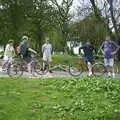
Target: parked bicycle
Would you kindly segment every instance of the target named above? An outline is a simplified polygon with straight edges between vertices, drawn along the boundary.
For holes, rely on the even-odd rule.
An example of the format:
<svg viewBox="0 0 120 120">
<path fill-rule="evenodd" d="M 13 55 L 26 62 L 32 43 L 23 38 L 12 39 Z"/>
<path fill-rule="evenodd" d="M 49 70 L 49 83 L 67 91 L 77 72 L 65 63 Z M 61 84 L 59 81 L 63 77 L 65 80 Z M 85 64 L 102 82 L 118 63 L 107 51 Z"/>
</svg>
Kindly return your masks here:
<svg viewBox="0 0 120 120">
<path fill-rule="evenodd" d="M 83 72 L 87 72 L 88 70 L 88 69 L 83 57 L 79 57 L 75 60 L 77 61 L 75 61 L 69 65 L 69 71 L 70 75 L 75 76 L 80 76 Z"/>
<path fill-rule="evenodd" d="M 40 60 L 42 61 L 40 61 L 41 67 L 40 73 L 39 71 L 38 74 L 43 75 L 44 75 L 48 72 L 52 72 L 51 73 L 55 71 L 61 70 L 67 72 L 69 72 L 69 68 L 68 61 L 64 61 L 63 63 L 58 63 L 60 64 L 53 62 L 51 64 L 47 61 Z M 50 64 L 50 65 L 49 66 L 49 64 Z"/>
</svg>

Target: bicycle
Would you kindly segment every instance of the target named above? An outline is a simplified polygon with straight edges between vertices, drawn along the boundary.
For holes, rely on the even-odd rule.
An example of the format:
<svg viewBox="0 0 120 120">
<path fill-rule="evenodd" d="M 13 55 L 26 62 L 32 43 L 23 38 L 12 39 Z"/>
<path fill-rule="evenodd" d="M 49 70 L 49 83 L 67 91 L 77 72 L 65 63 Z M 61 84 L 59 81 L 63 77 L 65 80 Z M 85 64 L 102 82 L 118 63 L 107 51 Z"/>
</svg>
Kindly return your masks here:
<svg viewBox="0 0 120 120">
<path fill-rule="evenodd" d="M 69 65 L 69 74 L 73 76 L 79 76 L 84 72 L 88 71 L 88 68 L 86 63 L 85 62 L 83 57 L 80 57 L 75 60 L 77 61 L 75 61 Z"/>
<path fill-rule="evenodd" d="M 80 76 L 83 72 L 87 72 L 88 70 L 87 64 L 85 62 L 83 58 L 78 58 L 75 63 L 71 64 L 69 69 L 69 73 L 73 76 Z M 106 66 L 105 68 L 104 64 L 103 60 L 102 62 L 103 58 L 102 56 L 95 55 L 97 56 L 94 56 L 94 62 L 91 67 L 92 67 L 92 72 L 94 76 L 101 76 L 106 75 L 107 71 Z M 115 74 L 116 73 L 120 72 L 119 71 L 118 67 L 115 62 L 114 67 Z"/>
<path fill-rule="evenodd" d="M 14 56 L 12 59 L 8 58 L 9 59 L 5 61 L 3 60 L 2 66 L 2 70 L 3 72 L 7 72 L 7 71 L 9 64 L 11 64 L 13 61 Z"/>
<path fill-rule="evenodd" d="M 40 63 L 42 67 L 41 68 L 41 72 L 38 72 L 39 75 L 44 75 L 48 73 L 48 72 L 52 72 L 51 73 L 55 70 L 61 70 L 67 72 L 69 71 L 69 65 L 67 65 L 67 60 L 66 63 L 62 64 L 64 63 L 60 64 L 50 63 L 47 61 L 45 61 L 41 60 Z"/>
<path fill-rule="evenodd" d="M 109 73 L 107 73 L 107 69 L 106 66 L 105 66 L 103 61 L 98 61 L 94 63 L 92 67 L 93 73 L 93 75 L 98 76 L 105 76 Z M 119 73 L 119 69 L 117 65 L 116 66 L 116 61 L 113 66 L 114 72 L 115 74 Z"/>
<path fill-rule="evenodd" d="M 8 65 L 8 67 L 7 72 L 10 77 L 17 77 L 17 78 L 22 76 L 24 72 L 29 72 L 33 75 L 35 75 L 35 73 L 39 74 L 41 72 L 41 68 L 42 68 L 40 63 L 38 59 L 39 56 L 35 55 L 36 56 L 32 56 L 31 65 L 30 63 L 31 67 L 31 71 L 28 71 L 27 68 L 27 63 L 23 60 L 24 59 L 20 56 L 14 59 L 14 62 Z"/>
<path fill-rule="evenodd" d="M 60 56 L 54 55 L 56 56 L 53 56 L 52 60 L 53 58 L 53 62 L 49 63 L 51 62 L 42 60 L 40 62 L 41 66 L 42 64 L 42 68 L 43 72 L 38 73 L 41 75 L 45 75 L 47 72 L 51 72 L 51 73 L 55 71 L 56 72 L 60 70 L 61 71 L 63 71 L 69 73 L 69 60 L 72 59 L 72 58 L 67 55 L 65 56 Z"/>
</svg>

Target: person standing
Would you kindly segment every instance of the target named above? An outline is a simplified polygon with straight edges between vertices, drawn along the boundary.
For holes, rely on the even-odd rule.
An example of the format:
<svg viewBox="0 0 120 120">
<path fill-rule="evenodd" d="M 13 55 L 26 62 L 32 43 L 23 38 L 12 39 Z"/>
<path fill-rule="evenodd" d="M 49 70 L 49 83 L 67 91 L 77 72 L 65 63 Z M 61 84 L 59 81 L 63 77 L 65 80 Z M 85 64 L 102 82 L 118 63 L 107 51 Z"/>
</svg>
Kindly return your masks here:
<svg viewBox="0 0 120 120">
<path fill-rule="evenodd" d="M 111 72 L 112 72 L 112 76 L 115 77 L 114 64 L 114 59 L 116 54 L 120 47 L 113 41 L 111 40 L 109 36 L 108 35 L 105 39 L 105 41 L 103 42 L 101 46 L 102 52 L 104 56 L 104 64 L 107 70 L 108 74 L 108 76 L 111 76 Z"/>
<path fill-rule="evenodd" d="M 87 65 L 89 73 L 88 74 L 90 77 L 93 73 L 92 72 L 92 65 L 94 60 L 93 53 L 95 52 L 96 54 L 96 50 L 94 46 L 93 45 L 92 46 L 90 42 L 86 42 L 86 44 L 79 48 L 79 53 L 81 49 L 83 49 L 84 55 L 84 59 Z"/>
<path fill-rule="evenodd" d="M 49 66 L 50 69 L 50 65 L 52 61 L 52 46 L 49 42 L 49 40 L 46 40 L 44 44 L 43 43 L 42 47 L 43 61 L 44 61 L 43 64 L 43 69 L 45 69 L 45 64 L 46 62 Z M 48 71 L 51 72 L 53 71 Z"/>
</svg>

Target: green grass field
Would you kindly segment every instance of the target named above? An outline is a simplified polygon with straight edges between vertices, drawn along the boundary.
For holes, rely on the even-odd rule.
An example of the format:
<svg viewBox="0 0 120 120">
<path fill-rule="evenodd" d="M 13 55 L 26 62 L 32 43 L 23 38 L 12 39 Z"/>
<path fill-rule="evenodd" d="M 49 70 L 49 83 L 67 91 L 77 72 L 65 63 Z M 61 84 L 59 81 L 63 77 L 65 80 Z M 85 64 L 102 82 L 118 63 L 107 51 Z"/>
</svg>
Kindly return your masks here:
<svg viewBox="0 0 120 120">
<path fill-rule="evenodd" d="M 38 79 L 26 79 L 22 78 L 17 80 L 14 80 L 6 78 L 0 78 L 0 120 L 120 120 L 120 80 L 118 79 L 102 78 L 98 78 L 92 77 L 94 78 L 83 77 L 85 78 L 60 78 Z"/>
<path fill-rule="evenodd" d="M 52 58 L 53 64 L 68 64 L 76 62 L 78 59 L 79 61 L 79 57 L 75 56 L 65 55 L 53 55 Z"/>
</svg>

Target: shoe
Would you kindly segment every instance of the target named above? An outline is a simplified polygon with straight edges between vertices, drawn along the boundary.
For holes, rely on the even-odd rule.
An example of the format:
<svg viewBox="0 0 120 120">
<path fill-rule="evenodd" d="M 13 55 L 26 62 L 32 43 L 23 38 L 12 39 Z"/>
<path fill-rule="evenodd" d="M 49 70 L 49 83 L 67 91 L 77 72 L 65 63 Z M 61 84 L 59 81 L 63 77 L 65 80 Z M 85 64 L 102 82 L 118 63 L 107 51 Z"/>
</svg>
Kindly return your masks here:
<svg viewBox="0 0 120 120">
<path fill-rule="evenodd" d="M 92 76 L 92 72 L 89 72 L 88 76 Z"/>
<path fill-rule="evenodd" d="M 112 77 L 115 78 L 115 73 L 112 73 Z"/>
<path fill-rule="evenodd" d="M 51 70 L 48 71 L 51 73 L 53 73 L 53 71 Z"/>
<path fill-rule="evenodd" d="M 109 71 L 108 73 L 108 77 L 111 77 L 111 73 Z"/>
</svg>

